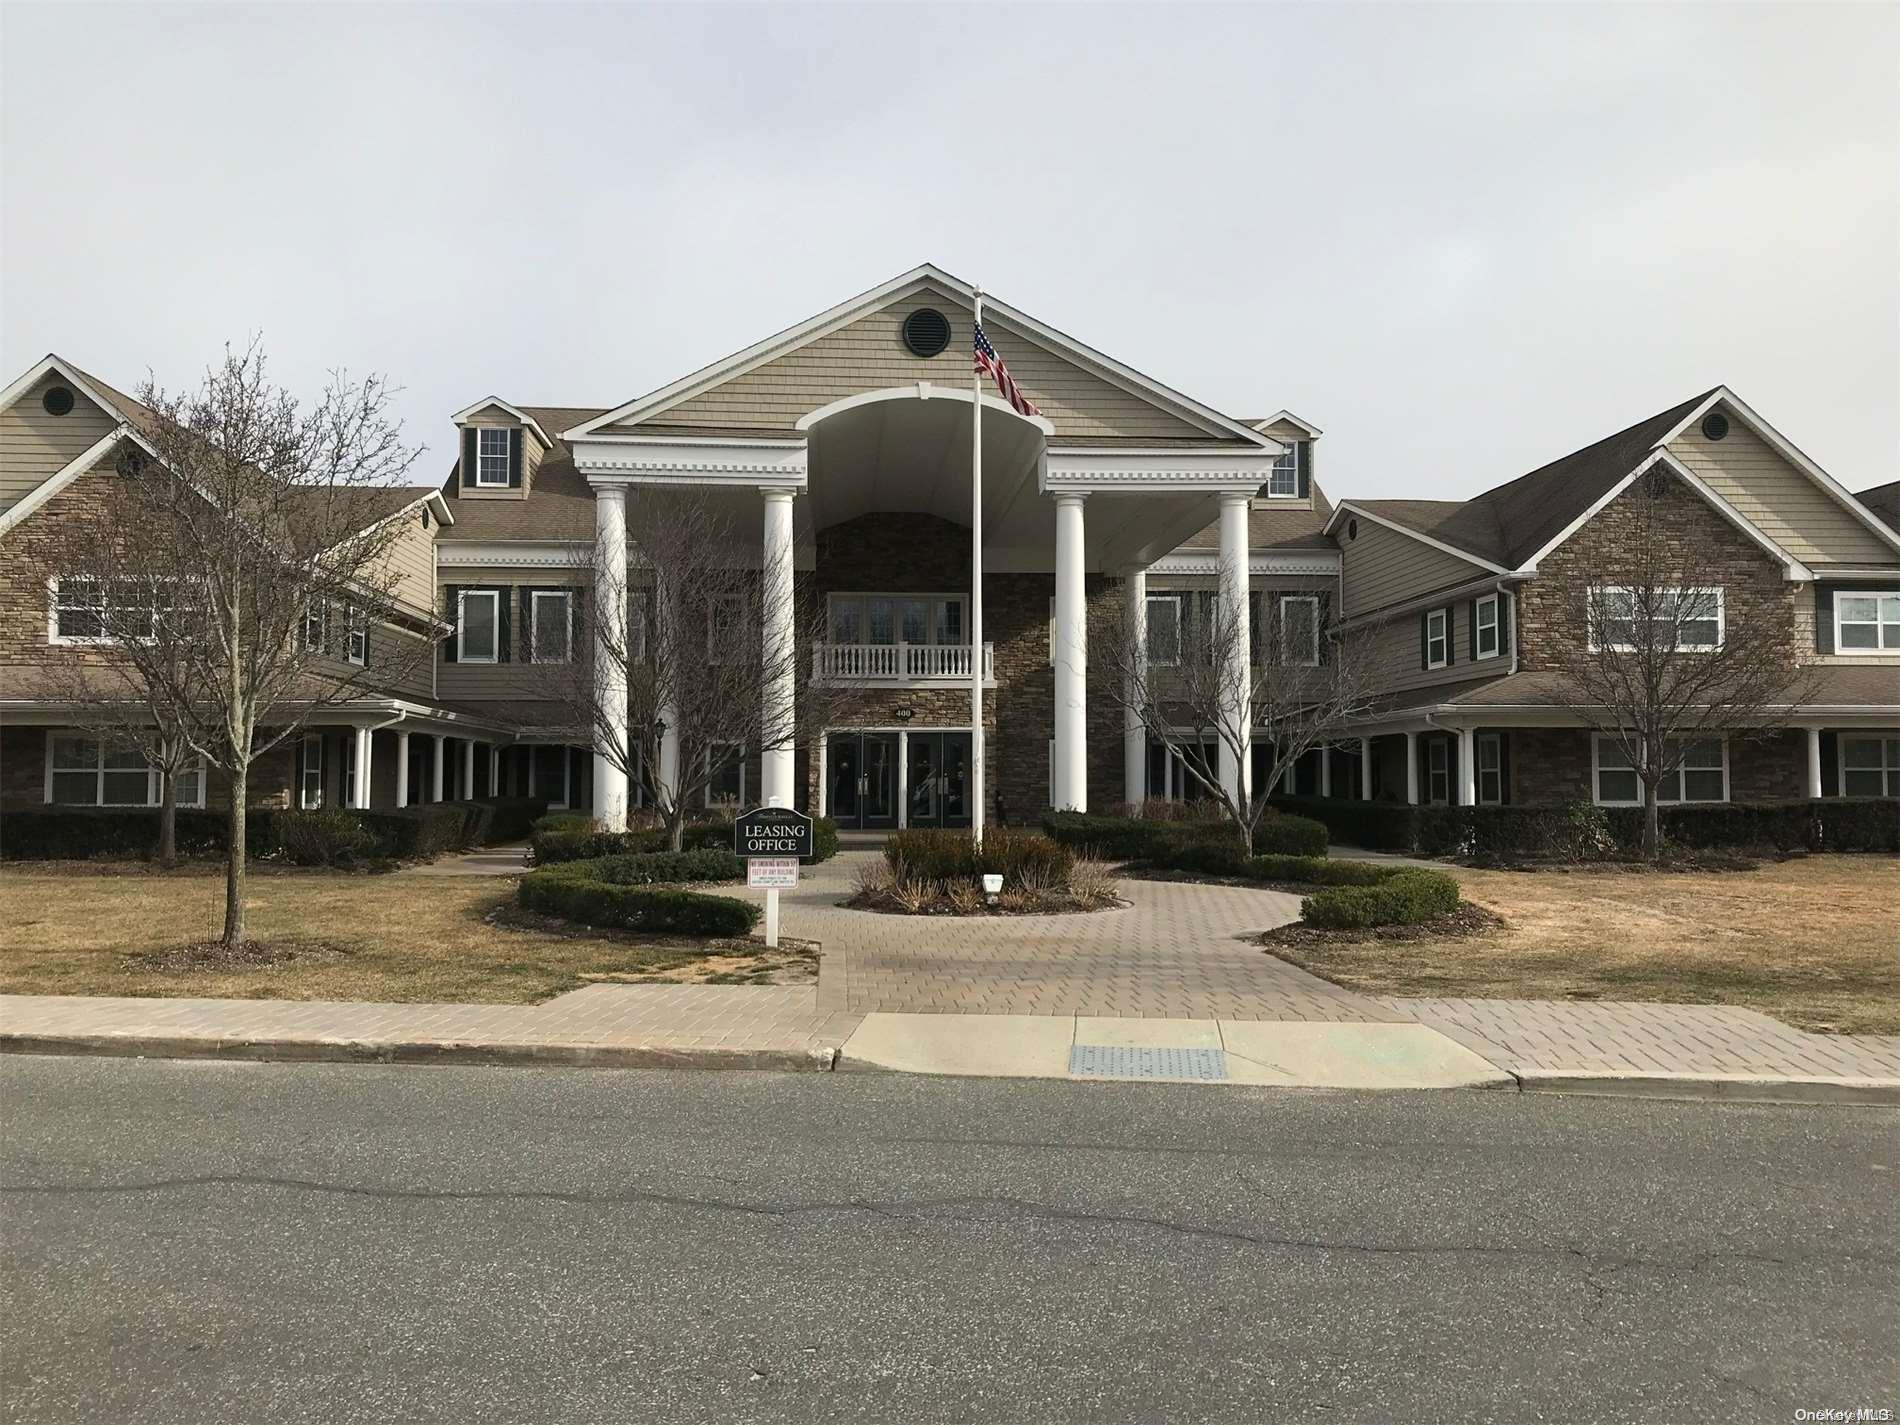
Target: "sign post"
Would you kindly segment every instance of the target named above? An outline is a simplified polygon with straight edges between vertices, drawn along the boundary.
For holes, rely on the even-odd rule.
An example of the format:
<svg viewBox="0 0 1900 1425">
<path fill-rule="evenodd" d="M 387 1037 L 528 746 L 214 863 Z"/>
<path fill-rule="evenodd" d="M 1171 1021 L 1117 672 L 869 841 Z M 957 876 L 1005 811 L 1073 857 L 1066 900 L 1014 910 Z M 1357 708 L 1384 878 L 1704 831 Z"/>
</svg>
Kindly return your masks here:
<svg viewBox="0 0 1900 1425">
<path fill-rule="evenodd" d="M 766 889 L 766 945 L 778 947 L 779 889 L 796 888 L 800 860 L 814 855 L 814 824 L 812 818 L 795 810 L 781 807 L 764 807 L 740 817 L 735 824 L 735 852 L 747 861 L 747 885 Z"/>
</svg>

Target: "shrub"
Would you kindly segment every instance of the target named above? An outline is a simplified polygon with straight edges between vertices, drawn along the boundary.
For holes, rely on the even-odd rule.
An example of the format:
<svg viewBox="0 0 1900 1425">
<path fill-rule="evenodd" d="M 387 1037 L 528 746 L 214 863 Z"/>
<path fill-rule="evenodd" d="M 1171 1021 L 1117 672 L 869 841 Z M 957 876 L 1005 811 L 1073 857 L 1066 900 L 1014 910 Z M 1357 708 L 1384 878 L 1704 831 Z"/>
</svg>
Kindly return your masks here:
<svg viewBox="0 0 1900 1425">
<path fill-rule="evenodd" d="M 1446 873 L 1420 868 L 1404 867 L 1374 886 L 1341 886 L 1316 893 L 1302 900 L 1301 919 L 1310 926 L 1332 929 L 1360 929 L 1378 926 L 1416 924 L 1452 913 L 1461 902 L 1457 882 Z"/>
<path fill-rule="evenodd" d="M 668 838 L 664 827 L 641 827 L 618 833 L 600 831 L 590 817 L 543 817 L 530 839 L 533 863 L 538 866 L 616 855 L 653 853 L 668 850 Z M 734 823 L 730 821 L 708 821 L 688 824 L 683 830 L 682 850 L 713 849 L 732 851 L 735 843 Z M 837 824 L 830 818 L 816 818 L 814 824 L 814 855 L 803 864 L 813 864 L 830 859 L 839 851 Z"/>
<path fill-rule="evenodd" d="M 980 851 L 970 833 L 952 830 L 922 829 L 896 832 L 885 841 L 885 858 L 897 880 L 976 884 L 982 874 L 1002 874 L 1006 888 L 1017 889 L 1066 885 L 1075 860 L 1075 852 L 1042 834 L 996 827 L 986 832 Z"/>
<path fill-rule="evenodd" d="M 353 812 L 339 808 L 282 811 L 273 818 L 276 835 L 276 849 L 292 864 L 304 866 L 324 866 L 350 864 L 372 851 L 376 844 L 375 835 Z"/>
<path fill-rule="evenodd" d="M 360 811 L 351 814 L 373 835 L 375 855 L 397 859 L 419 859 L 466 847 L 470 820 L 466 804 L 446 802 L 424 804 L 384 811 Z"/>
<path fill-rule="evenodd" d="M 1334 798 L 1294 797 L 1275 797 L 1273 805 L 1318 821 L 1327 828 L 1331 840 L 1340 844 L 1368 849 L 1407 852 L 1417 848 L 1416 813 L 1422 809 L 1401 803 Z"/>
<path fill-rule="evenodd" d="M 1044 818 L 1043 826 L 1050 839 L 1105 860 L 1138 861 L 1153 869 L 1167 869 L 1215 874 L 1245 874 L 1232 868 L 1243 857 L 1238 834 L 1228 819 L 1144 820 L 1055 811 Z M 1254 840 L 1255 854 L 1323 855 L 1329 840 L 1326 826 L 1306 817 L 1281 815 L 1269 809 L 1256 826 Z"/>
<path fill-rule="evenodd" d="M 565 811 L 546 812 L 534 820 L 529 829 L 531 835 L 558 830 L 596 830 L 596 824 L 591 815 L 585 812 Z"/>
<path fill-rule="evenodd" d="M 1813 849 L 1834 852 L 1900 852 L 1900 799 L 1850 798 L 1811 803 L 1816 821 L 1811 842 Z"/>
<path fill-rule="evenodd" d="M 546 798 L 504 797 L 480 798 L 482 803 L 492 808 L 492 816 L 486 830 L 485 844 L 508 843 L 526 839 L 536 824 L 546 815 Z"/>
<path fill-rule="evenodd" d="M 577 862 L 531 872 L 520 881 L 517 902 L 526 909 L 598 927 L 698 936 L 741 936 L 749 933 L 762 913 L 758 906 L 734 898 L 691 891 L 614 883 L 589 873 L 594 862 Z"/>
<path fill-rule="evenodd" d="M 1256 855 L 1270 854 L 1321 857 L 1325 855 L 1329 839 L 1327 827 L 1321 822 L 1304 816 L 1268 814 L 1262 817 L 1255 830 L 1252 844 Z"/>
<path fill-rule="evenodd" d="M 156 850 L 160 815 L 157 809 L 104 809 L 37 806 L 6 810 L 0 816 L 0 858 L 12 860 L 89 859 L 144 859 Z M 222 808 L 178 808 L 174 816 L 179 855 L 222 853 L 227 846 L 227 813 Z M 260 858 L 273 852 L 277 845 L 274 818 L 282 813 L 273 808 L 254 806 L 248 810 L 246 832 L 247 854 Z"/>
<path fill-rule="evenodd" d="M 565 863 L 567 867 L 611 884 L 634 885 L 700 881 L 724 881 L 742 878 L 746 873 L 745 862 L 729 849 L 703 848 L 678 852 L 666 851 L 608 856 L 587 861 Z"/>
<path fill-rule="evenodd" d="M 1104 816 L 1073 812 L 1051 812 L 1044 817 L 1042 824 L 1045 833 L 1058 843 L 1113 861 L 1147 860 L 1159 854 L 1177 839 L 1177 830 L 1172 823 L 1154 820 Z"/>
<path fill-rule="evenodd" d="M 1248 872 L 1252 877 L 1263 880 L 1336 886 L 1368 886 L 1382 884 L 1406 868 L 1398 865 L 1383 865 L 1351 860 L 1333 860 L 1323 857 L 1267 855 L 1255 858 Z"/>
</svg>

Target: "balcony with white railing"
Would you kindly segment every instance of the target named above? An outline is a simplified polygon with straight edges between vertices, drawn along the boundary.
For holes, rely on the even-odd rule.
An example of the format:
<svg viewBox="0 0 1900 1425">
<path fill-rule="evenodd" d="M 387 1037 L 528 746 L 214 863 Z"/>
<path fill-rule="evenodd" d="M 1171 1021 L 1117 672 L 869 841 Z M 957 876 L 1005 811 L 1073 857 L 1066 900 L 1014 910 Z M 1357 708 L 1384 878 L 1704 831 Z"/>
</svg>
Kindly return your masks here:
<svg viewBox="0 0 1900 1425">
<path fill-rule="evenodd" d="M 971 645 L 897 643 L 822 643 L 813 647 L 813 680 L 846 686 L 915 688 L 968 686 L 972 671 Z M 993 644 L 982 644 L 982 676 L 985 686 L 995 686 Z"/>
</svg>

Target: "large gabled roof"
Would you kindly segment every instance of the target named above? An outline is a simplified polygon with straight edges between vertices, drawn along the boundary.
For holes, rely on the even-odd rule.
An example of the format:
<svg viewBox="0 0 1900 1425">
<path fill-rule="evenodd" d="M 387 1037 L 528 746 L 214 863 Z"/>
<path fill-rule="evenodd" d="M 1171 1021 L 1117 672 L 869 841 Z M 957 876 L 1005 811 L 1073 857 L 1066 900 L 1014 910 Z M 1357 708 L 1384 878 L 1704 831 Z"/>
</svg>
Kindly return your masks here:
<svg viewBox="0 0 1900 1425">
<path fill-rule="evenodd" d="M 810 318 L 663 387 L 558 432 L 568 439 L 582 438 L 605 427 L 643 424 L 674 406 L 817 339 L 914 289 L 930 285 L 965 302 L 974 302 L 977 288 L 930 263 L 924 263 Z M 985 310 L 1013 332 L 1225 441 L 1239 441 L 1251 446 L 1275 446 L 1271 438 L 1226 415 L 1127 366 L 985 293 Z"/>
</svg>

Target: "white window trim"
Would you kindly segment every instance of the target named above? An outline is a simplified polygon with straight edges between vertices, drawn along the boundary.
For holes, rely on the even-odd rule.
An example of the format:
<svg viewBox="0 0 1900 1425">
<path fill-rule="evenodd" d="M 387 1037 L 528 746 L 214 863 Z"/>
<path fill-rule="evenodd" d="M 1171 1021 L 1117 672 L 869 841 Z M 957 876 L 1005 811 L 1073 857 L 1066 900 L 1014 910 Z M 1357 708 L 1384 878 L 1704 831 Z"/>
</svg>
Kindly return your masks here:
<svg viewBox="0 0 1900 1425">
<path fill-rule="evenodd" d="M 1453 789 L 1451 773 L 1451 740 L 1443 736 L 1430 739 L 1426 744 L 1425 790 L 1426 803 L 1430 805 L 1453 805 Z M 1434 778 L 1444 778 L 1444 796 L 1442 800 L 1434 796 Z M 1442 761 L 1442 766 L 1433 766 L 1435 759 Z"/>
<path fill-rule="evenodd" d="M 920 645 L 915 641 L 896 637 L 890 645 L 969 647 L 971 600 L 967 594 L 951 591 L 888 592 L 873 590 L 836 590 L 828 594 L 826 604 L 826 637 L 833 642 L 832 621 L 836 605 L 842 601 L 859 602 L 866 605 L 861 611 L 861 633 L 869 632 L 868 601 L 875 599 L 888 600 L 895 604 L 903 602 L 922 602 L 925 606 L 925 637 Z M 939 645 L 936 640 L 939 605 L 955 603 L 961 610 L 959 621 L 963 635 L 957 643 Z M 902 611 L 894 611 L 894 634 L 902 635 Z M 860 639 L 858 646 L 870 646 L 868 640 Z M 1050 614 L 1053 622 L 1053 598 Z"/>
<path fill-rule="evenodd" d="M 1185 649 L 1187 622 L 1187 595 L 1178 591 L 1159 591 L 1146 594 L 1143 612 L 1143 648 L 1148 666 L 1168 668 L 1180 666 Z M 1166 659 L 1154 656 L 1147 625 L 1148 606 L 1163 601 L 1175 605 L 1175 657 Z M 1053 664 L 1054 599 L 1051 603 L 1051 663 Z"/>
<path fill-rule="evenodd" d="M 740 749 L 736 764 L 738 772 L 738 805 L 743 809 L 747 804 L 747 769 L 748 753 L 744 744 L 736 744 Z M 714 775 L 711 769 L 713 750 L 709 747 L 704 755 L 704 765 L 707 777 L 702 793 L 703 806 L 710 809 L 719 804 L 714 799 Z M 735 744 L 726 743 L 721 747 L 729 747 Z"/>
<path fill-rule="evenodd" d="M 1474 600 L 1472 661 L 1483 661 L 1498 658 L 1502 653 L 1502 602 L 1499 594 L 1493 593 Z M 1482 645 L 1482 638 L 1485 631 L 1484 615 L 1488 605 L 1492 620 L 1489 631 L 1492 637 L 1492 646 L 1490 652 L 1485 652 Z"/>
<path fill-rule="evenodd" d="M 477 465 L 475 475 L 475 487 L 482 489 L 509 489 L 510 466 L 512 458 L 512 433 L 509 427 L 477 427 Z M 486 462 L 497 458 L 483 450 L 489 435 L 498 435 L 502 438 L 499 458 L 501 466 L 499 481 L 486 478 Z"/>
<path fill-rule="evenodd" d="M 115 641 L 106 634 L 84 636 L 78 635 L 60 635 L 59 630 L 59 595 L 61 576 L 52 576 L 47 579 L 48 601 L 48 644 L 54 646 L 89 647 L 110 645 Z M 67 577 L 79 582 L 88 582 L 103 588 L 104 581 L 93 576 L 76 575 Z M 99 610 L 103 627 L 104 604 L 102 599 Z"/>
<path fill-rule="evenodd" d="M 344 650 L 346 662 L 356 666 L 365 666 L 367 659 L 368 629 L 368 612 L 346 605 L 344 612 L 346 633 Z"/>
<path fill-rule="evenodd" d="M 1882 780 L 1882 791 L 1874 795 L 1885 797 L 1900 795 L 1900 753 L 1889 756 L 1891 750 L 1900 746 L 1900 730 L 1885 732 L 1875 729 L 1862 734 L 1840 734 L 1837 755 L 1837 794 L 1841 797 L 1861 795 L 1847 791 L 1847 778 L 1850 772 L 1878 774 Z M 1856 743 L 1872 744 L 1881 752 L 1878 765 L 1849 768 L 1847 748 Z M 1890 785 L 1896 790 L 1887 790 Z"/>
<path fill-rule="evenodd" d="M 1900 657 L 1900 642 L 1888 647 L 1879 644 L 1884 624 L 1880 616 L 1879 599 L 1900 598 L 1900 590 L 1836 589 L 1833 598 L 1834 627 L 1833 650 L 1835 654 L 1847 656 Z M 1876 616 L 1874 622 L 1876 646 L 1869 648 L 1846 648 L 1842 642 L 1841 632 L 1844 621 L 1842 617 L 1842 601 L 1851 598 L 1871 598 L 1876 600 Z"/>
<path fill-rule="evenodd" d="M 571 663 L 573 655 L 573 609 L 574 591 L 570 589 L 557 590 L 537 589 L 530 593 L 529 621 L 530 661 L 537 664 Z M 544 657 L 541 650 L 541 625 L 540 604 L 543 599 L 560 601 L 565 625 L 564 644 L 567 653 L 561 658 Z"/>
<path fill-rule="evenodd" d="M 1298 459 L 1296 444 L 1288 444 L 1282 455 L 1277 457 L 1270 471 L 1267 489 L 1269 499 L 1299 498 Z M 1277 488 L 1282 474 L 1287 477 L 1290 488 L 1283 489 Z"/>
<path fill-rule="evenodd" d="M 1688 799 L 1682 795 L 1685 786 L 1684 775 L 1688 770 L 1709 771 L 1713 768 L 1688 769 L 1679 762 L 1673 774 L 1677 782 L 1675 799 L 1667 800 L 1662 799 L 1662 785 L 1658 787 L 1659 806 L 1691 805 L 1721 805 L 1731 801 L 1730 771 L 1731 764 L 1728 740 L 1725 736 L 1712 735 L 1671 740 L 1683 742 L 1717 742 L 1722 750 L 1722 793 L 1719 799 Z M 1591 738 L 1592 758 L 1591 779 L 1592 802 L 1597 805 L 1623 807 L 1644 805 L 1641 778 L 1637 775 L 1637 789 L 1633 800 L 1606 799 L 1601 796 L 1600 774 L 1602 769 L 1601 748 L 1607 742 L 1615 743 L 1616 739 L 1610 734 L 1594 733 Z"/>
<path fill-rule="evenodd" d="M 500 592 L 492 589 L 464 589 L 458 592 L 456 627 L 457 662 L 479 665 L 499 663 L 501 634 L 500 621 Z M 471 598 L 489 600 L 493 611 L 491 626 L 492 646 L 489 655 L 485 657 L 471 655 L 466 649 L 466 604 Z"/>
<path fill-rule="evenodd" d="M 1677 645 L 1673 651 L 1680 653 L 1703 653 L 1719 651 L 1725 646 L 1725 600 L 1723 587 L 1687 587 L 1666 589 L 1680 600 L 1685 595 L 1696 596 L 1713 595 L 1715 604 L 1716 639 L 1712 645 Z M 1631 595 L 1632 625 L 1634 621 L 1635 590 L 1629 586 L 1592 586 L 1588 615 L 1591 626 L 1588 631 L 1588 645 L 1591 652 L 1607 651 L 1628 653 L 1637 651 L 1634 644 L 1602 644 L 1598 638 L 1598 609 L 1602 595 L 1620 593 Z"/>
<path fill-rule="evenodd" d="M 1474 739 L 1474 785 L 1480 805 L 1502 805 L 1504 789 L 1504 759 L 1502 738 L 1503 734 L 1495 732 L 1477 733 Z M 1485 796 L 1484 780 L 1488 770 L 1496 777 L 1496 796 Z M 1490 769 L 1486 769 L 1484 751 L 1488 747 L 1496 750 L 1496 766 Z"/>
<path fill-rule="evenodd" d="M 314 600 L 306 608 L 299 630 L 299 648 L 303 653 L 320 655 L 325 653 L 329 628 L 329 612 L 327 604 L 321 600 Z M 314 642 L 311 635 L 313 618 L 316 626 L 316 636 Z"/>
<path fill-rule="evenodd" d="M 1449 608 L 1438 608 L 1425 611 L 1427 670 L 1435 670 L 1450 667 L 1452 655 L 1451 613 Z M 1443 645 L 1443 657 L 1434 659 L 1431 654 L 1431 647 L 1434 641 L 1441 641 Z M 1435 640 L 1432 633 L 1433 619 L 1440 620 L 1441 632 Z"/>
<path fill-rule="evenodd" d="M 1279 599 L 1279 612 L 1282 651 L 1291 651 L 1287 629 L 1287 609 L 1290 604 L 1301 603 L 1310 605 L 1312 610 L 1312 635 L 1310 656 L 1294 660 L 1289 659 L 1287 666 L 1316 667 L 1320 666 L 1320 652 L 1319 599 L 1318 595 L 1281 595 Z"/>
<path fill-rule="evenodd" d="M 298 806 L 304 810 L 320 809 L 323 803 L 324 759 L 323 755 L 324 737 L 318 733 L 306 733 L 302 740 L 303 759 L 298 789 Z M 310 782 L 314 771 L 316 784 L 316 795 L 313 801 L 310 794 Z M 315 753 L 314 760 L 311 753 L 314 747 Z"/>
<path fill-rule="evenodd" d="M 74 727 L 48 727 L 44 738 L 43 799 L 46 805 L 97 807 L 103 809 L 126 808 L 157 808 L 163 780 L 159 769 L 147 767 L 148 800 L 143 803 L 108 803 L 101 800 L 90 803 L 55 803 L 53 799 L 54 747 L 59 738 L 79 738 L 100 744 L 100 761 L 91 769 L 98 778 L 96 790 L 103 796 L 103 748 L 109 738 L 103 730 Z M 176 803 L 182 809 L 202 809 L 206 806 L 207 773 L 203 756 L 196 761 L 197 792 L 194 799 Z M 80 768 L 58 768 L 61 773 L 76 774 L 87 770 Z M 134 769 L 114 769 L 124 773 Z"/>
</svg>

